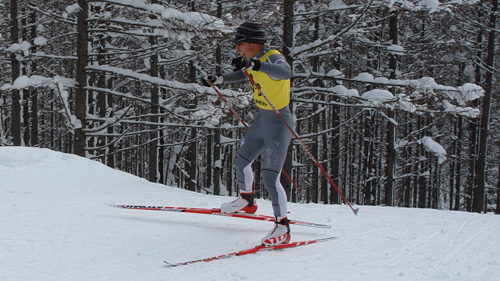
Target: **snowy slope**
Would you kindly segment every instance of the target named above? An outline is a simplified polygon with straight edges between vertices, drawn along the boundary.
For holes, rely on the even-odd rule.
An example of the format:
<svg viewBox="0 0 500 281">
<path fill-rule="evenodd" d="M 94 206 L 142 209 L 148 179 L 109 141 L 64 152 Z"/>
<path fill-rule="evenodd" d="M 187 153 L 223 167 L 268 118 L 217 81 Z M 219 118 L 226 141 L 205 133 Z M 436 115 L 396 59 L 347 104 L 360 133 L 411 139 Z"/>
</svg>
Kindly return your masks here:
<svg viewBox="0 0 500 281">
<path fill-rule="evenodd" d="M 0 147 L 0 281 L 31 280 L 180 280 L 287 280 L 492 280 L 498 280 L 500 269 L 500 216 L 429 210 L 362 206 L 358 216 L 354 216 L 348 207 L 307 204 L 291 204 L 289 208 L 294 219 L 331 224 L 333 229 L 318 229 L 296 226 L 292 228 L 292 240 L 300 240 L 337 235 L 339 239 L 319 244 L 282 251 L 269 252 L 174 268 L 165 268 L 163 261 L 177 262 L 209 257 L 254 246 L 272 227 L 271 223 L 213 216 L 147 211 L 114 209 L 106 206 L 105 202 L 135 204 L 210 207 L 218 206 L 231 198 L 197 194 L 152 183 L 86 159 L 45 149 Z M 259 213 L 272 214 L 269 201 L 259 200 Z"/>
</svg>

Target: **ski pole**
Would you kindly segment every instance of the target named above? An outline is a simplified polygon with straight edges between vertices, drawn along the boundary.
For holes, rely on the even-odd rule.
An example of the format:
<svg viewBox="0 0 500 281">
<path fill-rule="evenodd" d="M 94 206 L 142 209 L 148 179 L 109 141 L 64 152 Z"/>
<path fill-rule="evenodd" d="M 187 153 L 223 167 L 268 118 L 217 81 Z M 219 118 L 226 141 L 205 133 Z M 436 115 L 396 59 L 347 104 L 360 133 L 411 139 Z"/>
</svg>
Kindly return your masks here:
<svg viewBox="0 0 500 281">
<path fill-rule="evenodd" d="M 248 128 L 248 127 L 246 123 L 244 121 L 229 103 L 223 96 L 217 88 L 213 83 L 213 82 L 207 79 L 205 79 L 210 85 L 221 99 L 229 108 L 231 111 L 239 120 L 245 127 L 247 130 Z M 292 179 L 284 169 L 282 169 L 282 172 L 297 190 L 301 195 L 302 193 L 302 192 L 300 188 L 298 186 Z"/>
<path fill-rule="evenodd" d="M 316 158 L 313 154 L 307 147 L 303 141 L 287 123 L 284 119 L 281 114 L 272 103 L 259 86 L 248 73 L 246 69 L 242 69 L 245 74 L 254 87 L 256 87 L 267 102 L 292 134 L 296 140 L 297 139 L 304 149 L 314 161 L 316 165 L 334 188 L 339 193 L 341 197 L 347 204 L 351 209 L 356 216 L 360 208 L 353 208 L 353 207 L 328 174 L 324 169 Z"/>
<path fill-rule="evenodd" d="M 248 129 L 248 125 L 246 123 L 234 109 L 224 97 L 213 83 L 213 82 L 207 79 L 205 79 L 210 85 L 214 90 L 220 98 L 226 105 L 237 118 L 243 124 L 246 129 Z"/>
</svg>

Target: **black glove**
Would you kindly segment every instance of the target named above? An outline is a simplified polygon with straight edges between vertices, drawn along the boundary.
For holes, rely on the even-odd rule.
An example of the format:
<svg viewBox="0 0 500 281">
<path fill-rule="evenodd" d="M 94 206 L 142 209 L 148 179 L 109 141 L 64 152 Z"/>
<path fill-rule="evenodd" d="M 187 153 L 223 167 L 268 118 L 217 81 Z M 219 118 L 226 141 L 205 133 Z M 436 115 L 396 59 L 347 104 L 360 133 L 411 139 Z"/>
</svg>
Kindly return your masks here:
<svg viewBox="0 0 500 281">
<path fill-rule="evenodd" d="M 218 84 L 222 84 L 223 80 L 223 78 L 224 77 L 220 76 L 209 74 L 209 75 L 202 77 L 201 76 L 201 81 L 202 85 L 207 87 L 211 87 L 211 85 L 208 81 L 215 85 Z"/>
<path fill-rule="evenodd" d="M 261 66 L 261 62 L 259 60 L 255 59 L 249 59 L 245 57 L 241 56 L 233 59 L 232 58 L 231 65 L 235 66 L 234 71 L 237 71 L 244 68 L 251 69 L 258 72 Z"/>
</svg>

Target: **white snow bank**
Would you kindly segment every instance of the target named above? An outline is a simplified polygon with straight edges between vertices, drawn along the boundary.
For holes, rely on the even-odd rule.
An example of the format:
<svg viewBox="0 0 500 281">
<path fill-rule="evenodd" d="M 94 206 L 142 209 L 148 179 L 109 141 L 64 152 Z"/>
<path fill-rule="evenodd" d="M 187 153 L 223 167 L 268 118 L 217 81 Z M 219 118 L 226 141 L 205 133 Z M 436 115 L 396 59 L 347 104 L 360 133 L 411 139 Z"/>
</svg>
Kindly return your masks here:
<svg viewBox="0 0 500 281">
<path fill-rule="evenodd" d="M 144 280 L 152 281 L 179 280 L 185 281 L 216 280 L 234 281 L 249 280 L 297 281 L 310 280 L 398 280 L 407 281 L 420 280 L 489 281 L 500 273 L 500 216 L 436 210 L 362 206 L 357 217 L 345 205 L 289 204 L 290 216 L 296 219 L 331 224 L 333 229 L 320 229 L 292 226 L 292 240 L 300 240 L 337 235 L 338 240 L 282 251 L 269 252 L 174 268 L 165 268 L 163 261 L 178 262 L 209 257 L 252 247 L 273 227 L 272 223 L 205 215 L 115 209 L 105 206 L 104 202 L 130 204 L 215 207 L 233 198 L 198 194 L 150 182 L 84 158 L 45 149 L 17 147 L 0 147 L 0 258 L 0 280 L 101 281 Z M 272 214 L 271 202 L 258 198 L 259 213 Z"/>
</svg>

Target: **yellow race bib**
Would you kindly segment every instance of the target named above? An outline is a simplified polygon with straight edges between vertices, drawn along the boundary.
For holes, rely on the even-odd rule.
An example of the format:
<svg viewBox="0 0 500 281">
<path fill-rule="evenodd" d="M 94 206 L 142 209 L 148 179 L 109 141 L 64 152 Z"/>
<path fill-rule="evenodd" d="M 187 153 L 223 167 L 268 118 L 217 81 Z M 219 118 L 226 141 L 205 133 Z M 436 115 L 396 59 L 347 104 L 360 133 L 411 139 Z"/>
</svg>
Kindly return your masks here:
<svg viewBox="0 0 500 281">
<path fill-rule="evenodd" d="M 274 80 L 265 73 L 248 69 L 249 74 L 274 106 L 278 110 L 283 108 L 289 104 L 290 100 L 290 79 L 282 80 Z M 264 97 L 257 88 L 251 83 L 252 92 L 256 105 L 260 108 L 268 110 L 272 110 L 272 107 L 268 103 Z M 274 50 L 270 50 L 263 56 L 260 59 L 261 62 L 265 62 L 270 55 L 277 54 L 281 55 L 280 51 Z"/>
</svg>

